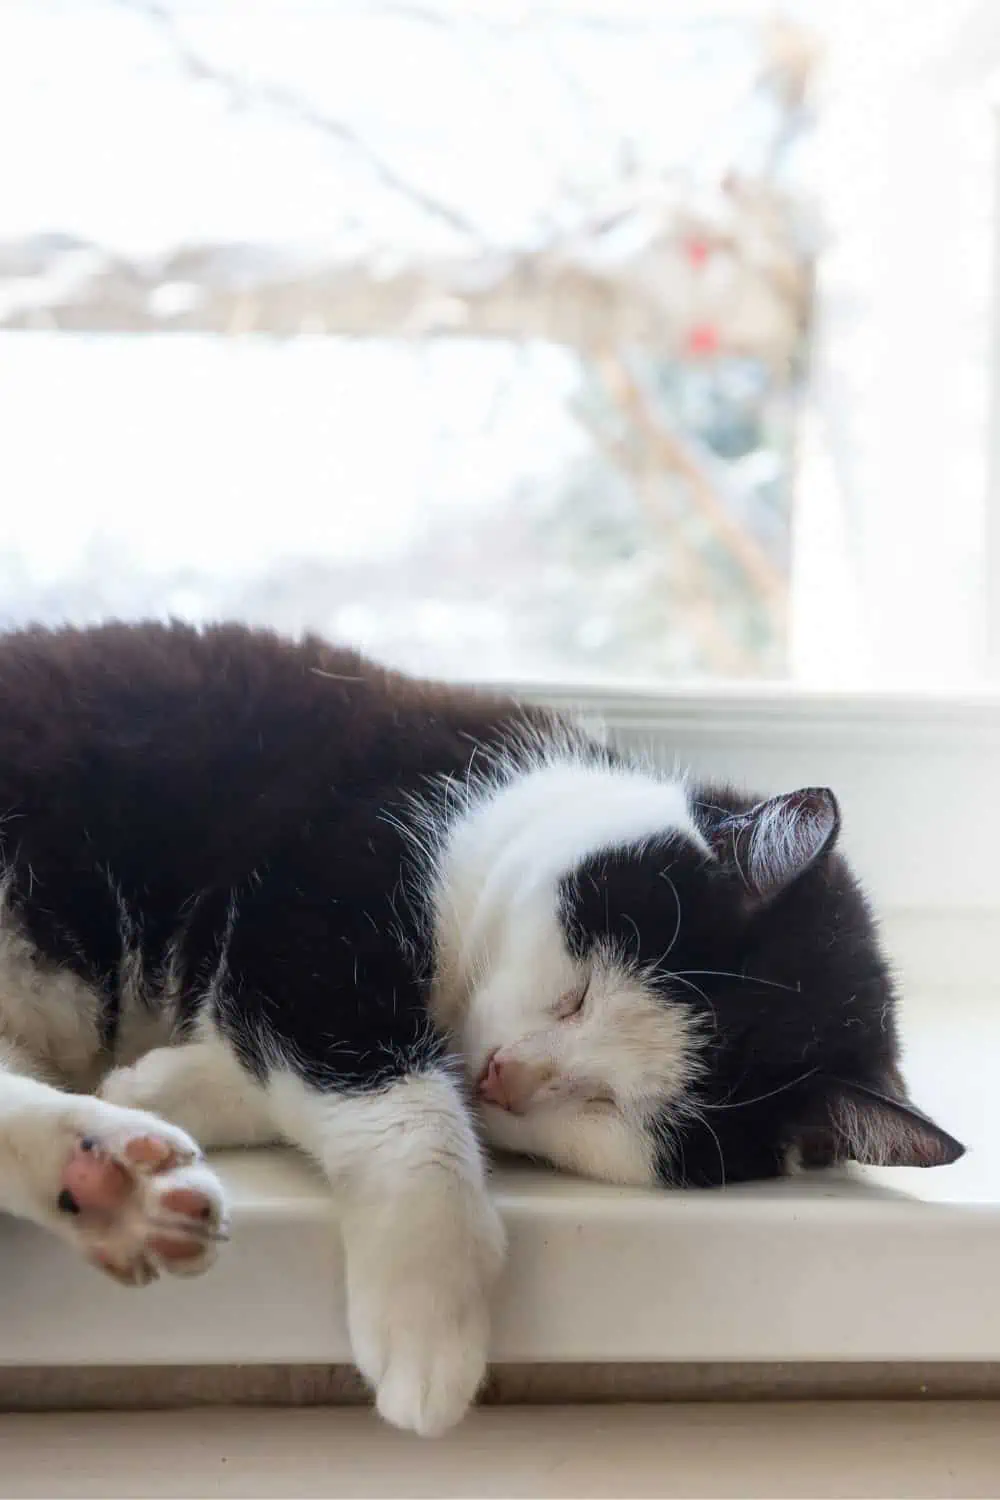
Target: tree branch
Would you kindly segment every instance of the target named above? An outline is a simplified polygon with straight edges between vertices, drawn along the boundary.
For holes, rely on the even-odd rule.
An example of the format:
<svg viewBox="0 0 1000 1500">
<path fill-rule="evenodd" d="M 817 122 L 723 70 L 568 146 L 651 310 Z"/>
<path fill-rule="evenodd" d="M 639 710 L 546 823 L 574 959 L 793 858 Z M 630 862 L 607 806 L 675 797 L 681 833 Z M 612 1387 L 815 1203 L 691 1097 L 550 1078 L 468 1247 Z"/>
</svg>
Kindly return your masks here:
<svg viewBox="0 0 1000 1500">
<path fill-rule="evenodd" d="M 227 94 L 231 102 L 242 107 L 260 105 L 305 128 L 323 135 L 353 152 L 382 186 L 404 197 L 420 210 L 466 238 L 482 243 L 482 236 L 472 221 L 450 204 L 410 182 L 388 162 L 347 122 L 320 111 L 288 89 L 276 84 L 248 80 L 236 72 L 208 62 L 183 39 L 169 9 L 157 0 L 114 0 L 121 8 L 142 16 L 159 30 L 168 42 L 179 65 L 193 79 L 213 85 Z"/>
<path fill-rule="evenodd" d="M 622 357 L 616 353 L 603 355 L 597 366 L 611 398 L 643 440 L 661 472 L 673 473 L 683 480 L 694 504 L 719 542 L 735 561 L 775 622 L 783 623 L 787 597 L 786 580 L 754 537 L 733 516 L 688 445 L 660 421 L 640 384 Z"/>
</svg>

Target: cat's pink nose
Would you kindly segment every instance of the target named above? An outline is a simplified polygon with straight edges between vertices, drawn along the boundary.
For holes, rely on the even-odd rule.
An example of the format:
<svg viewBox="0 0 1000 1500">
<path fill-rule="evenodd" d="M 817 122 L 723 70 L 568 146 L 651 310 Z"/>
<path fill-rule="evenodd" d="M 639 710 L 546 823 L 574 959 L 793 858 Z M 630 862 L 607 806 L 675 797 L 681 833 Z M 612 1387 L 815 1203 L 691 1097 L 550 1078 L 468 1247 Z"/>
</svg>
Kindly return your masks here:
<svg viewBox="0 0 1000 1500">
<path fill-rule="evenodd" d="M 507 1110 L 509 1106 L 505 1085 L 505 1066 L 494 1057 L 490 1058 L 489 1062 L 479 1081 L 478 1092 L 483 1101 Z"/>
<path fill-rule="evenodd" d="M 523 1113 L 538 1089 L 552 1077 L 552 1070 L 511 1059 L 504 1059 L 494 1054 L 479 1082 L 479 1094 L 484 1101 L 512 1113 Z"/>
</svg>

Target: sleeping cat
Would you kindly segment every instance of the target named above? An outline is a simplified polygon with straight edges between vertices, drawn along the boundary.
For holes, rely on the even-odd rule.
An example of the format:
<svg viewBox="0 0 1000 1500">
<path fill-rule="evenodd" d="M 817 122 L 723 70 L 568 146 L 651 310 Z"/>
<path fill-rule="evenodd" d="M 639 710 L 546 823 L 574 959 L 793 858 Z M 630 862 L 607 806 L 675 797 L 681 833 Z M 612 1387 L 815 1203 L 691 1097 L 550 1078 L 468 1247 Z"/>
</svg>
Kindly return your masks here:
<svg viewBox="0 0 1000 1500">
<path fill-rule="evenodd" d="M 484 1376 L 489 1290 L 503 1259 L 503 1232 L 487 1191 L 480 1140 L 619 1184 L 715 1185 L 844 1160 L 926 1166 L 954 1161 L 963 1148 L 909 1103 L 898 1071 L 893 990 L 863 895 L 837 852 L 838 808 L 830 791 L 811 788 L 757 802 L 726 788 L 697 786 L 628 760 L 540 710 L 406 679 L 312 638 L 299 644 L 240 627 L 115 626 L 9 634 L 0 648 L 0 1208 L 43 1224 L 124 1283 L 205 1270 L 226 1232 L 225 1194 L 199 1148 L 284 1139 L 312 1155 L 338 1200 L 346 1255 L 349 1326 L 355 1357 L 386 1419 L 429 1434 L 460 1419 Z"/>
</svg>

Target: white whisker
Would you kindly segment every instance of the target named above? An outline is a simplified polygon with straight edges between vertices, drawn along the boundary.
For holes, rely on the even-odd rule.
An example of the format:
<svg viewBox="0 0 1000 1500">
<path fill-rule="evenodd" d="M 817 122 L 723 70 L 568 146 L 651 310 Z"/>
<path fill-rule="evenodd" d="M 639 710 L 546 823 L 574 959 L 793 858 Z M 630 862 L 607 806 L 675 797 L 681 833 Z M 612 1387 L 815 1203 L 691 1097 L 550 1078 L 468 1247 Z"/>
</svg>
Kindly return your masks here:
<svg viewBox="0 0 1000 1500">
<path fill-rule="evenodd" d="M 632 917 L 626 913 L 623 913 L 623 920 L 629 924 L 635 933 L 635 957 L 637 961 L 641 951 L 641 938 L 638 926 Z"/>
<path fill-rule="evenodd" d="M 750 983 L 755 983 L 774 988 L 785 990 L 791 993 L 801 993 L 801 984 L 790 985 L 748 974 L 734 971 L 706 970 L 688 970 L 686 971 L 672 971 L 674 976 L 683 975 L 711 976 L 718 977 L 734 978 Z"/>
<path fill-rule="evenodd" d="M 699 1110 L 694 1117 L 710 1134 L 715 1144 L 719 1160 L 721 1177 L 720 1186 L 726 1187 L 726 1175 L 724 1154 L 717 1134 L 711 1125 Z"/>
<path fill-rule="evenodd" d="M 682 923 L 682 907 L 679 894 L 675 883 L 667 871 L 659 871 L 659 878 L 665 881 L 670 887 L 675 901 L 676 913 L 675 928 L 670 942 L 666 950 L 656 962 L 654 968 L 659 968 L 669 957 L 678 939 Z"/>
<path fill-rule="evenodd" d="M 716 1031 L 719 1030 L 718 1016 L 714 1006 L 704 990 L 685 977 L 673 971 L 665 971 L 664 977 L 669 980 L 679 979 L 680 983 L 698 995 L 704 1003 L 711 1014 Z"/>
<path fill-rule="evenodd" d="M 725 1103 L 716 1105 L 704 1103 L 699 1106 L 699 1110 L 710 1110 L 718 1112 L 743 1108 L 762 1102 L 788 1091 L 794 1088 L 819 1072 L 819 1067 L 815 1066 L 799 1076 L 770 1091 L 747 1100 L 741 1100 L 731 1104 Z"/>
</svg>

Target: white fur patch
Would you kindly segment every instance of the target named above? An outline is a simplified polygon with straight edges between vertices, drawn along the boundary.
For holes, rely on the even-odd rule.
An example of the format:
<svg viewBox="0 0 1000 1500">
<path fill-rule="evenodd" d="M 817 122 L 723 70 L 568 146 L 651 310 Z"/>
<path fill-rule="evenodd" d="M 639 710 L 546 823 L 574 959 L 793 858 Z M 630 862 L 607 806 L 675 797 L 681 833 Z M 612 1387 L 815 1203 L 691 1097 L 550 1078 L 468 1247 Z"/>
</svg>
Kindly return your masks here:
<svg viewBox="0 0 1000 1500">
<path fill-rule="evenodd" d="M 437 964 L 433 1001 L 435 1019 L 455 1034 L 470 1084 L 475 1085 L 490 1058 L 538 1081 L 515 1117 L 494 1107 L 484 1110 L 484 1127 L 495 1144 L 542 1156 L 572 1170 L 621 1182 L 650 1182 L 655 1174 L 654 1116 L 675 1101 L 679 1110 L 696 1068 L 696 1039 L 687 1007 L 651 991 L 623 955 L 606 952 L 584 963 L 569 952 L 558 911 L 560 882 L 590 856 L 611 849 L 676 836 L 708 856 L 710 852 L 692 817 L 685 782 L 573 753 L 571 744 L 537 749 L 520 769 L 511 762 L 468 787 L 437 848 L 432 882 Z M 561 997 L 587 988 L 587 1002 L 571 1021 L 561 1017 Z"/>
<path fill-rule="evenodd" d="M 560 878 L 589 856 L 604 849 L 667 834 L 680 835 L 708 855 L 709 849 L 694 821 L 683 780 L 662 779 L 642 770 L 577 759 L 541 759 L 526 769 L 470 788 L 467 805 L 449 826 L 436 854 L 434 903 L 440 987 L 436 1000 L 445 1020 L 453 985 L 461 991 L 489 954 L 512 911 L 522 912 L 538 899 L 546 900 Z"/>
<path fill-rule="evenodd" d="M 649 1187 L 657 1183 L 653 1136 L 640 1121 L 633 1124 L 616 1113 L 596 1106 L 589 1110 L 542 1110 L 524 1115 L 516 1115 L 487 1106 L 483 1111 L 484 1129 L 491 1144 L 503 1150 L 542 1159 L 555 1164 L 565 1171 L 619 1185 Z"/>
<path fill-rule="evenodd" d="M 227 908 L 225 925 L 220 942 L 218 958 L 204 997 L 204 1010 L 210 1015 L 216 1013 L 222 1000 L 229 975 L 229 957 L 232 938 L 238 916 L 238 907 L 236 893 L 232 891 Z"/>
<path fill-rule="evenodd" d="M 155 1047 L 129 1066 L 118 1067 L 100 1084 L 99 1095 L 119 1105 L 151 1111 L 186 1131 L 205 1147 L 263 1145 L 278 1139 L 265 1091 L 239 1063 L 228 1043 L 209 1026 L 202 1028 L 202 1039 L 179 1045 Z"/>
<path fill-rule="evenodd" d="M 29 1058 L 33 1067 L 42 1074 L 77 1089 L 89 1088 L 96 1080 L 98 1063 L 100 998 L 94 988 L 69 971 L 42 961 L 33 944 L 25 935 L 10 905 L 11 876 L 0 880 L 0 1036 Z"/>
</svg>

